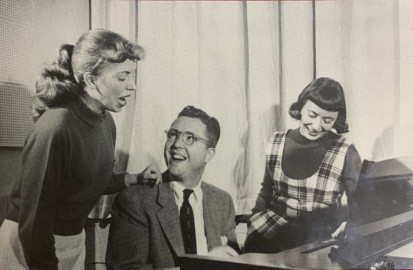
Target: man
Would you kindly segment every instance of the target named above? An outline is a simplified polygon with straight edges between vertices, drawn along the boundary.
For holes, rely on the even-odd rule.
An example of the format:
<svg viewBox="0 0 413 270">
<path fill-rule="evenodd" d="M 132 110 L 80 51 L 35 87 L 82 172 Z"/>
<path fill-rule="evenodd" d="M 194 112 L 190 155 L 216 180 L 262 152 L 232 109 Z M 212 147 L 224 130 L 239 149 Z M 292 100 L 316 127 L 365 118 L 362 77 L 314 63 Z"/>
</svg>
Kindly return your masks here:
<svg viewBox="0 0 413 270">
<path fill-rule="evenodd" d="M 146 186 L 132 187 L 117 196 L 112 209 L 113 218 L 110 229 L 106 259 L 107 269 L 137 269 L 166 268 L 176 266 L 177 256 L 189 253 L 201 255 L 224 256 L 233 256 L 237 255 L 236 251 L 227 245 L 222 245 L 221 237 L 226 235 L 229 244 L 236 243 L 235 230 L 235 217 L 232 199 L 227 193 L 201 180 L 206 164 L 215 156 L 215 148 L 220 136 L 220 127 L 218 121 L 201 110 L 188 105 L 181 111 L 177 118 L 166 132 L 167 138 L 164 149 L 164 155 L 168 170 L 162 174 L 163 182 L 153 188 Z"/>
</svg>

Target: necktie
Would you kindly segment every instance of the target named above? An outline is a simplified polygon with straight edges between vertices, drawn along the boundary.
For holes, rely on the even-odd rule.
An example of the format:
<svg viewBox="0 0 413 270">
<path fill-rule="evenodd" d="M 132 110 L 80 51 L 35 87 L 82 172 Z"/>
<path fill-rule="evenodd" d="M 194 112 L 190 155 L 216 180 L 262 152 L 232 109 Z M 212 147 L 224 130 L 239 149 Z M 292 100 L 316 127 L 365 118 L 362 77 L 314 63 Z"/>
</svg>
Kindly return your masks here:
<svg viewBox="0 0 413 270">
<path fill-rule="evenodd" d="M 186 189 L 182 192 L 184 192 L 184 200 L 180 210 L 180 217 L 181 227 L 184 245 L 185 251 L 188 254 L 197 254 L 196 242 L 195 231 L 194 216 L 193 211 L 188 199 L 193 192 L 193 190 Z"/>
</svg>

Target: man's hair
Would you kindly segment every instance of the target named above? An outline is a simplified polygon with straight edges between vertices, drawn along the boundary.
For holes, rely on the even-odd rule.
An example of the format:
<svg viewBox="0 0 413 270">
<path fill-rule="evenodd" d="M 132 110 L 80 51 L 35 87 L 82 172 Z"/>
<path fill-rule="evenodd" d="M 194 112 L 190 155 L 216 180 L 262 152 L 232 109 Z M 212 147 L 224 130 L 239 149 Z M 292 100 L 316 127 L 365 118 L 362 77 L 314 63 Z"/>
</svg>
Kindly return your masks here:
<svg viewBox="0 0 413 270">
<path fill-rule="evenodd" d="M 219 123 L 217 119 L 213 117 L 210 117 L 207 113 L 200 109 L 196 108 L 193 106 L 187 106 L 179 113 L 178 117 L 184 116 L 187 117 L 196 118 L 200 120 L 206 125 L 206 129 L 209 142 L 209 147 L 214 148 L 215 148 L 217 144 L 220 137 L 220 127 Z"/>
</svg>

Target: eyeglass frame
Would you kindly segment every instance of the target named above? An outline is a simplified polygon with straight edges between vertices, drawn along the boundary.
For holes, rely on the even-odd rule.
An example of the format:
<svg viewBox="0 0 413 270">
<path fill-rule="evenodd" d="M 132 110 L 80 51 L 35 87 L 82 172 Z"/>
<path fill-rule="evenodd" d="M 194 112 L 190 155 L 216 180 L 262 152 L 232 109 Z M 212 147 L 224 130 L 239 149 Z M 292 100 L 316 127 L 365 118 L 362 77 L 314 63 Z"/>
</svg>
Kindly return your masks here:
<svg viewBox="0 0 413 270">
<path fill-rule="evenodd" d="M 208 147 L 210 147 L 211 142 L 208 140 L 204 138 L 200 137 L 193 133 L 189 131 L 180 131 L 176 129 L 172 128 L 165 130 L 165 134 L 167 135 L 167 139 L 169 142 L 168 133 L 169 131 L 173 131 L 177 132 L 177 137 L 174 141 L 176 142 L 180 137 L 184 143 L 189 146 L 194 144 L 197 140 L 198 141 L 204 144 Z M 194 140 L 192 144 L 189 144 L 185 142 L 182 135 L 184 134 L 188 134 L 192 136 L 193 136 Z"/>
</svg>

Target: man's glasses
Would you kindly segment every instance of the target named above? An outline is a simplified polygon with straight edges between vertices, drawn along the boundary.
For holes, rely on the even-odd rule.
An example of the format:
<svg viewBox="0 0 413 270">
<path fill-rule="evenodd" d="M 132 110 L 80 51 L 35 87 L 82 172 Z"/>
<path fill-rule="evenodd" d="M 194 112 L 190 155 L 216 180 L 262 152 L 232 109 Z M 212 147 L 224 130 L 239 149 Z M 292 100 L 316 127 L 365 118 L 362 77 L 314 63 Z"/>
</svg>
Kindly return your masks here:
<svg viewBox="0 0 413 270">
<path fill-rule="evenodd" d="M 182 132 L 176 129 L 169 129 L 165 131 L 167 138 L 168 141 L 171 142 L 175 142 L 178 138 L 179 140 L 180 135 L 182 135 L 182 141 L 187 145 L 192 145 L 195 141 L 199 141 L 203 143 L 208 146 L 210 142 L 207 140 L 203 138 L 201 138 L 192 133 L 188 131 L 186 131 Z"/>
</svg>

